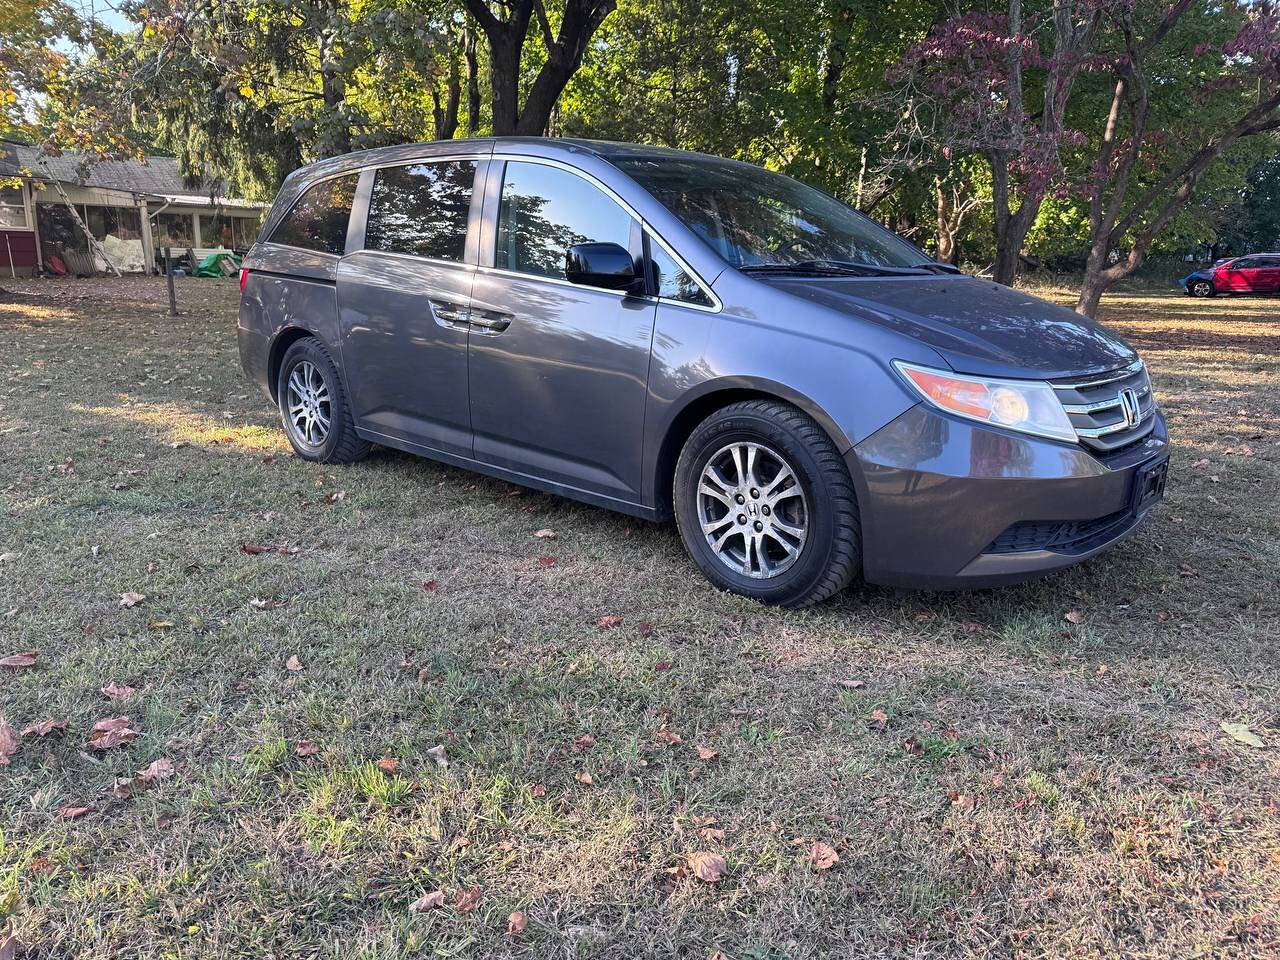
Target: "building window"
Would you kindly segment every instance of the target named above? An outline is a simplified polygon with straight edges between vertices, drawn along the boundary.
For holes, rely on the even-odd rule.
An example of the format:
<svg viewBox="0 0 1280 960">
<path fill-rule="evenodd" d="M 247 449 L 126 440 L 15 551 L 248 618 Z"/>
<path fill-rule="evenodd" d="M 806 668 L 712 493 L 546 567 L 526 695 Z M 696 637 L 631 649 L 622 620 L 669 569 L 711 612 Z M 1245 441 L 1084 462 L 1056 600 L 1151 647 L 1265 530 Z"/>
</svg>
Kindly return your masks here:
<svg viewBox="0 0 1280 960">
<path fill-rule="evenodd" d="M 18 187 L 0 187 L 0 227 L 11 228 L 31 228 L 22 189 Z"/>
<path fill-rule="evenodd" d="M 261 226 L 261 217 L 255 217 L 235 216 L 233 222 L 235 248 L 240 249 L 247 249 L 255 243 Z"/>
<path fill-rule="evenodd" d="M 136 208 L 85 205 L 82 209 L 85 221 L 92 235 L 100 241 L 112 236 L 120 240 L 140 240 L 142 236 L 141 228 L 140 211 Z"/>
<path fill-rule="evenodd" d="M 234 233 L 232 219 L 228 216 L 217 214 L 199 214 L 200 240 L 202 248 L 224 248 L 229 249 L 234 246 Z"/>
<path fill-rule="evenodd" d="M 194 239 L 192 235 L 192 216 L 188 213 L 161 212 L 156 215 L 153 233 L 155 247 L 160 248 L 167 246 L 174 248 L 174 256 L 179 255 L 188 248 L 194 246 Z"/>
</svg>

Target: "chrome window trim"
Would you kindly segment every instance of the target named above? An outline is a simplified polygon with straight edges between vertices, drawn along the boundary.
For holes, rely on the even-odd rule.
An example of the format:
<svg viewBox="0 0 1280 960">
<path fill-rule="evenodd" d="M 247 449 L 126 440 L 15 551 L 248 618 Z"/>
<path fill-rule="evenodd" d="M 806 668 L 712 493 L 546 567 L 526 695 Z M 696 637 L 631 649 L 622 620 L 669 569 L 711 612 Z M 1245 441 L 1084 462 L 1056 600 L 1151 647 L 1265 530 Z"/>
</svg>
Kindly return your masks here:
<svg viewBox="0 0 1280 960">
<path fill-rule="evenodd" d="M 566 163 L 550 158 L 508 153 L 495 151 L 490 159 L 497 161 L 535 163 L 560 169 L 580 178 L 599 189 L 640 225 L 642 229 L 664 249 L 697 284 L 712 302 L 712 305 L 700 305 L 674 299 L 642 295 L 642 299 L 677 304 L 694 309 L 719 313 L 723 308 L 723 303 L 708 283 L 681 258 L 648 221 L 610 187 L 589 173 Z M 581 284 L 573 284 L 568 281 L 494 267 L 479 267 L 478 269 L 512 276 L 525 277 L 557 283 L 562 283 L 575 288 L 602 289 Z"/>
</svg>

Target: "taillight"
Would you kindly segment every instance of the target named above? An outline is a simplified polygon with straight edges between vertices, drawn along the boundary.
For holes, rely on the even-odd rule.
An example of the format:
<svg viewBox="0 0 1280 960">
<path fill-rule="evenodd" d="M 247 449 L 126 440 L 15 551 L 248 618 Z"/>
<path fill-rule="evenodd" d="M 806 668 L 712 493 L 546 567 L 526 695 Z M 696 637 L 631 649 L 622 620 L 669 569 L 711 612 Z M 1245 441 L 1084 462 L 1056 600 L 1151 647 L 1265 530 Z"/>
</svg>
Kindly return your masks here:
<svg viewBox="0 0 1280 960">
<path fill-rule="evenodd" d="M 242 267 L 240 272 L 239 281 L 239 288 L 241 293 L 243 294 L 249 272 L 248 268 Z"/>
</svg>

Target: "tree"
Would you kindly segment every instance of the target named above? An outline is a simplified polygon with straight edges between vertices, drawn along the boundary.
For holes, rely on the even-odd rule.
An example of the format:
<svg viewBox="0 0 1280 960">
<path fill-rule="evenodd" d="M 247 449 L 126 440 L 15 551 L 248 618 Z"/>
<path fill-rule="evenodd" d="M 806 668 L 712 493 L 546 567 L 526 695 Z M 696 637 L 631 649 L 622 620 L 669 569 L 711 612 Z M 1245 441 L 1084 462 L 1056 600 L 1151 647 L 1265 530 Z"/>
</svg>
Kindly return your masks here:
<svg viewBox="0 0 1280 960">
<path fill-rule="evenodd" d="M 1198 185 L 1215 164 L 1239 141 L 1280 128 L 1280 9 L 1274 0 L 1246 0 L 1225 4 L 1178 0 L 1156 19 L 1144 18 L 1145 5 L 1128 0 L 1112 4 L 1106 13 L 1120 39 L 1120 51 L 1111 59 L 1114 87 L 1104 128 L 1091 166 L 1095 180 L 1090 199 L 1090 246 L 1077 311 L 1093 317 L 1105 290 L 1140 267 L 1156 238 L 1190 201 Z M 1178 40 L 1169 56 L 1184 57 L 1189 37 L 1201 38 L 1191 53 L 1201 79 L 1196 89 L 1180 88 L 1176 94 L 1207 105 L 1197 118 L 1194 134 L 1173 148 L 1160 176 L 1143 178 L 1153 150 L 1152 112 L 1157 76 L 1162 84 L 1167 77 L 1156 72 L 1156 62 L 1167 41 Z M 1234 33 L 1221 45 L 1203 42 L 1207 30 L 1234 25 Z M 1128 253 L 1116 257 L 1115 253 L 1126 245 Z M 1194 27 L 1179 32 L 1193 18 Z"/>
<path fill-rule="evenodd" d="M 544 0 L 517 0 L 505 5 L 506 17 L 496 14 L 487 0 L 464 0 L 465 6 L 487 38 L 489 49 L 489 76 L 491 92 L 492 128 L 495 135 L 544 135 L 553 109 L 565 86 L 581 64 L 587 45 L 618 0 L 564 0 L 558 29 L 553 31 Z M 521 72 L 529 30 L 535 15 L 545 57 L 529 83 L 524 103 L 520 103 Z"/>
<path fill-rule="evenodd" d="M 1060 149 L 1077 134 L 1066 126 L 1066 110 L 1076 79 L 1087 64 L 1105 0 L 1058 0 L 1024 16 L 1022 0 L 1009 0 L 1006 14 L 963 13 L 934 28 L 922 42 L 910 48 L 895 69 L 899 100 L 915 122 L 946 154 L 983 156 L 991 170 L 995 249 L 994 277 L 1001 283 L 1012 284 L 1016 278 L 1022 248 L 1050 186 L 1061 169 Z"/>
</svg>

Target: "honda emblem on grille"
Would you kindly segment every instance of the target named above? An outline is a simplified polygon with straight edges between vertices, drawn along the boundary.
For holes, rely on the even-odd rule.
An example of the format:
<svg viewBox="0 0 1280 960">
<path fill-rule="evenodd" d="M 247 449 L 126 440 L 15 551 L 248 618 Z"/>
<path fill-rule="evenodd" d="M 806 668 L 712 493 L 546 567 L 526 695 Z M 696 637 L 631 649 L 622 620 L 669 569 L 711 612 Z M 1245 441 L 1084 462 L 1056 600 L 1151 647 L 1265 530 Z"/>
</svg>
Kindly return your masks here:
<svg viewBox="0 0 1280 960">
<path fill-rule="evenodd" d="M 1133 388 L 1124 388 L 1119 392 L 1118 396 L 1126 427 L 1132 428 L 1138 424 L 1141 415 L 1138 394 Z"/>
</svg>

